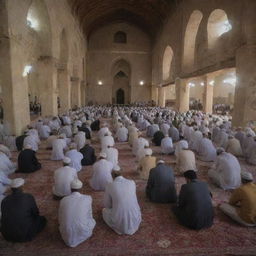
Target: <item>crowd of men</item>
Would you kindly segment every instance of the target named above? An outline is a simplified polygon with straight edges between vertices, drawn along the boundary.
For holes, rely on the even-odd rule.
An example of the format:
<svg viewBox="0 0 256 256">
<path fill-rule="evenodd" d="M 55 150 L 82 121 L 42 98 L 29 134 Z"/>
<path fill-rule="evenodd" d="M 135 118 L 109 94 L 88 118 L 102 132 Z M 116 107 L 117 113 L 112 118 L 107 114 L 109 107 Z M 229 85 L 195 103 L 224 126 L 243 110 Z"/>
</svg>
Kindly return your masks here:
<svg viewBox="0 0 256 256">
<path fill-rule="evenodd" d="M 83 187 L 83 182 L 78 177 L 78 173 L 83 170 L 83 166 L 92 165 L 92 174 L 89 183 L 94 191 L 104 191 L 102 217 L 106 224 L 118 234 L 132 235 L 138 230 L 142 219 L 142 214 L 137 198 L 135 181 L 124 177 L 124 171 L 119 160 L 119 152 L 116 146 L 116 142 L 129 144 L 131 152 L 137 164 L 137 171 L 141 179 L 146 181 L 145 193 L 148 199 L 154 203 L 161 203 L 172 204 L 172 210 L 180 223 L 189 228 L 197 230 L 213 226 L 214 212 L 212 201 L 212 196 L 207 183 L 198 179 L 198 171 L 196 159 L 207 163 L 211 167 L 208 173 L 208 180 L 223 190 L 233 190 L 232 195 L 229 201 L 220 205 L 219 209 L 243 226 L 256 226 L 256 189 L 251 172 L 242 169 L 238 158 L 244 159 L 249 165 L 256 165 L 256 140 L 255 127 L 232 128 L 230 117 L 205 114 L 199 111 L 189 111 L 185 113 L 178 113 L 168 108 L 150 107 L 136 107 L 86 106 L 56 117 L 49 117 L 41 118 L 29 125 L 23 135 L 18 137 L 2 134 L 0 148 L 0 181 L 1 219 L 1 231 L 4 238 L 9 241 L 18 242 L 30 241 L 47 225 L 47 218 L 41 216 L 33 195 L 22 192 L 25 180 L 21 178 L 11 179 L 10 175 L 15 172 L 20 173 L 31 173 L 43 168 L 36 156 L 38 149 L 44 145 L 47 150 L 51 150 L 51 161 L 63 161 L 63 166 L 54 171 L 53 176 L 54 184 L 52 190 L 53 200 L 60 200 L 58 217 L 60 234 L 67 246 L 74 247 L 88 239 L 92 234 L 96 223 L 93 217 L 92 208 L 93 200 L 91 196 L 82 194 L 78 191 Z M 174 169 L 161 158 L 157 158 L 152 145 L 160 148 L 162 154 L 167 157 L 171 155 L 175 156 L 176 164 Z M 186 181 L 182 186 L 178 194 L 176 190 L 175 178 L 178 174 L 184 176 Z M 90 139 L 98 140 L 101 150 L 97 158 L 93 147 Z M 11 161 L 12 151 L 19 151 L 17 165 Z M 7 194 L 10 187 L 12 192 Z"/>
</svg>

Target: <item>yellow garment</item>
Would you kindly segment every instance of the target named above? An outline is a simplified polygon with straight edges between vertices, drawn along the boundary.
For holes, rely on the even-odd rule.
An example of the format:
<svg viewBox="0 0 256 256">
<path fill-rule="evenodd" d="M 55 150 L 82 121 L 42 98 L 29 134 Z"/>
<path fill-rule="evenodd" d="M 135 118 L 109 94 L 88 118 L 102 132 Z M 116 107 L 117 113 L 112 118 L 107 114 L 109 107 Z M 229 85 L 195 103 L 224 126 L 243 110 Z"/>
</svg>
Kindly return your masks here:
<svg viewBox="0 0 256 256">
<path fill-rule="evenodd" d="M 234 191 L 230 199 L 230 204 L 236 206 L 237 212 L 240 218 L 246 222 L 249 223 L 256 224 L 256 184 L 252 183 L 247 183 Z"/>
<path fill-rule="evenodd" d="M 149 173 L 151 169 L 156 167 L 156 157 L 150 156 L 147 156 L 143 157 L 140 161 L 139 165 L 140 177 L 143 179 L 148 179 L 149 175 Z"/>
<path fill-rule="evenodd" d="M 234 138 L 230 139 L 229 139 L 227 147 L 226 152 L 233 154 L 235 156 L 241 156 L 243 155 L 240 143 L 238 139 Z"/>
</svg>

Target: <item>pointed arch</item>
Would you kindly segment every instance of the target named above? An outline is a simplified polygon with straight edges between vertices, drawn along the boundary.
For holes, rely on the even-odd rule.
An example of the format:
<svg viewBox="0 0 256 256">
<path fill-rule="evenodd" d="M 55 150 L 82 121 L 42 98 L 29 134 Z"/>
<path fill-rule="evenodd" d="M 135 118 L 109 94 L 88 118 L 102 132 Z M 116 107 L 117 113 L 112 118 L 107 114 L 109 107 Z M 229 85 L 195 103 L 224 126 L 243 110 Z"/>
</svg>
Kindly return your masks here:
<svg viewBox="0 0 256 256">
<path fill-rule="evenodd" d="M 162 72 L 162 78 L 163 80 L 167 80 L 170 76 L 171 67 L 173 59 L 173 55 L 174 55 L 172 48 L 170 45 L 168 45 L 165 50 L 163 57 Z"/>
</svg>

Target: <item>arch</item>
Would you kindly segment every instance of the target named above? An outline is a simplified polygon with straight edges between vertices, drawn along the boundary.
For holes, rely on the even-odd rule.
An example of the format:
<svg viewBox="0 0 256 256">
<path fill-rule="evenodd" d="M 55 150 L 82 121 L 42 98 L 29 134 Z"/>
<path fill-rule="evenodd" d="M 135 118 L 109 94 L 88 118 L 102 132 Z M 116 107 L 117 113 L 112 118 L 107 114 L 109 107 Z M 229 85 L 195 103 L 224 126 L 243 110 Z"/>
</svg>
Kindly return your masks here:
<svg viewBox="0 0 256 256">
<path fill-rule="evenodd" d="M 229 21 L 227 15 L 225 11 L 221 9 L 216 9 L 211 13 L 209 17 L 207 26 L 208 40 L 208 48 L 213 48 L 218 38 L 222 35 L 226 33 L 232 29 L 232 26 Z"/>
<path fill-rule="evenodd" d="M 171 67 L 173 59 L 173 54 L 174 56 L 171 46 L 168 45 L 165 50 L 163 58 L 162 71 L 162 78 L 163 80 L 167 80 L 170 76 Z"/>
<path fill-rule="evenodd" d="M 63 29 L 60 35 L 60 46 L 59 59 L 61 63 L 66 64 L 68 61 L 69 53 L 68 42 L 67 38 L 66 31 L 67 30 Z"/>
<path fill-rule="evenodd" d="M 125 104 L 125 91 L 121 88 L 119 88 L 116 92 L 116 103 L 119 104 Z"/>
<path fill-rule="evenodd" d="M 188 22 L 185 33 L 184 42 L 183 64 L 183 68 L 186 69 L 193 67 L 195 58 L 195 51 L 196 39 L 198 32 L 199 27 L 203 18 L 203 14 L 198 10 L 194 10 L 191 15 Z"/>
<path fill-rule="evenodd" d="M 119 31 L 115 33 L 114 36 L 114 43 L 118 43 L 125 44 L 127 43 L 127 37 L 126 33 L 122 31 Z"/>
<path fill-rule="evenodd" d="M 113 64 L 111 69 L 111 73 L 113 77 L 114 76 L 120 71 L 121 71 L 126 74 L 127 77 L 129 77 L 131 73 L 131 68 L 130 64 L 127 60 L 120 58 L 122 59 L 117 59 Z"/>
</svg>

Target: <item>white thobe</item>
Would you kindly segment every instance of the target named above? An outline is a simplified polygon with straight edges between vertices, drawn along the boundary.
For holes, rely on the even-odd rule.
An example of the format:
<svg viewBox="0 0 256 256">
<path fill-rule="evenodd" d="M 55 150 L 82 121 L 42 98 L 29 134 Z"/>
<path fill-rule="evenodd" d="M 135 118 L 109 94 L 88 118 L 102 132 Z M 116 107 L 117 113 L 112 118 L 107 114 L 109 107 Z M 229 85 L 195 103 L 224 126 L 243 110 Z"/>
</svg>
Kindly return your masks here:
<svg viewBox="0 0 256 256">
<path fill-rule="evenodd" d="M 10 161 L 10 159 L 2 152 L 0 152 L 0 171 L 1 171 L 7 176 L 12 173 L 14 173 L 16 169 L 16 165 Z"/>
<path fill-rule="evenodd" d="M 203 136 L 201 132 L 199 131 L 194 131 L 191 135 L 189 143 L 189 147 L 190 149 L 196 151 L 197 153 L 198 149 L 198 144 L 200 140 L 201 140 Z"/>
<path fill-rule="evenodd" d="M 125 127 L 121 127 L 117 129 L 116 136 L 118 141 L 121 142 L 126 142 L 128 139 L 128 129 Z"/>
<path fill-rule="evenodd" d="M 49 122 L 49 126 L 53 132 L 54 129 L 55 130 L 59 130 L 60 126 L 60 125 L 57 119 L 56 120 L 52 120 Z"/>
<path fill-rule="evenodd" d="M 9 179 L 3 171 L 0 171 L 0 195 L 1 195 L 6 191 L 8 187 L 11 183 L 11 179 Z"/>
<path fill-rule="evenodd" d="M 140 208 L 138 204 L 136 193 L 136 186 L 134 181 L 126 179 L 120 175 L 111 183 L 107 185 L 106 190 L 104 196 L 104 204 L 105 208 L 103 210 L 103 219 L 116 233 L 121 234 L 126 234 L 131 235 L 135 233 L 138 229 L 141 222 L 141 212 Z"/>
<path fill-rule="evenodd" d="M 111 136 L 103 136 L 101 139 L 101 149 L 103 150 L 107 148 L 109 146 L 114 146 L 115 142 L 114 143 L 114 138 Z"/>
<path fill-rule="evenodd" d="M 178 142 L 175 144 L 175 156 L 178 157 L 178 155 L 180 152 L 181 150 L 182 152 L 183 148 L 188 148 L 188 142 L 186 140 L 182 140 Z"/>
<path fill-rule="evenodd" d="M 64 157 L 64 150 L 67 146 L 66 140 L 64 139 L 56 139 L 52 141 L 52 149 L 51 160 L 62 160 Z"/>
<path fill-rule="evenodd" d="M 58 215 L 59 224 L 59 228 L 62 238 L 66 244 L 66 245 L 71 247 L 75 247 L 80 244 L 86 240 L 91 236 L 96 223 L 93 217 L 92 212 L 92 200 L 91 196 L 81 194 L 78 192 L 73 192 L 72 194 L 64 198 L 60 201 L 60 205 Z"/>
<path fill-rule="evenodd" d="M 84 146 L 86 142 L 86 137 L 85 132 L 81 131 L 79 131 L 74 137 L 74 142 L 76 143 L 78 150 L 79 150 L 84 147 Z"/>
<path fill-rule="evenodd" d="M 11 158 L 12 157 L 11 150 L 10 152 L 9 148 L 2 144 L 0 144 L 0 151 L 4 153 L 8 158 Z"/>
<path fill-rule="evenodd" d="M 100 130 L 98 132 L 98 136 L 100 140 L 105 134 L 109 132 L 109 131 L 108 127 L 104 127 L 100 128 Z"/>
<path fill-rule="evenodd" d="M 111 148 L 106 148 L 102 151 L 105 152 L 107 156 L 106 159 L 106 160 L 110 161 L 113 165 L 114 168 L 118 166 L 118 150 L 116 148 L 110 147 Z"/>
<path fill-rule="evenodd" d="M 75 169 L 68 166 L 65 166 L 55 170 L 54 175 L 54 179 L 53 194 L 60 197 L 66 196 L 71 194 L 71 184 L 73 180 L 77 178 L 77 172 Z"/>
<path fill-rule="evenodd" d="M 225 149 L 225 151 L 228 143 L 228 135 L 225 130 L 220 130 L 218 133 L 218 134 L 215 141 L 216 141 L 216 145 L 219 147 L 221 147 Z"/>
<path fill-rule="evenodd" d="M 172 138 L 168 137 L 166 137 L 162 139 L 161 144 L 161 152 L 164 154 L 170 154 L 174 152 L 174 150 Z"/>
<path fill-rule="evenodd" d="M 145 147 L 145 146 L 149 147 L 149 143 L 148 140 L 147 140 L 144 138 L 140 137 L 136 139 L 133 142 L 132 150 L 133 154 L 133 155 L 137 156 L 139 150 Z"/>
<path fill-rule="evenodd" d="M 93 170 L 92 177 L 90 181 L 90 183 L 91 187 L 95 190 L 105 190 L 107 184 L 113 181 L 111 174 L 113 167 L 113 163 L 105 159 L 102 159 L 93 164 Z"/>
<path fill-rule="evenodd" d="M 30 136 L 26 136 L 23 142 L 23 148 L 27 147 L 29 144 L 32 148 L 32 150 L 36 152 L 38 149 L 38 145 L 40 142 L 40 141 L 37 137 L 33 135 L 28 135 Z"/>
<path fill-rule="evenodd" d="M 163 133 L 164 135 L 168 135 L 170 127 L 171 126 L 166 123 L 164 123 L 160 125 L 160 129 Z"/>
<path fill-rule="evenodd" d="M 218 157 L 217 155 L 216 164 L 216 168 L 209 171 L 209 177 L 213 179 L 221 188 L 226 190 L 229 189 L 234 189 L 238 188 L 241 184 L 241 168 L 239 163 L 236 157 L 229 153 L 225 152 L 221 153 Z"/>
<path fill-rule="evenodd" d="M 71 167 L 75 169 L 76 169 L 77 172 L 81 171 L 82 168 L 81 161 L 83 158 L 83 154 L 79 152 L 75 149 L 74 149 L 67 151 L 65 155 L 67 157 L 71 159 L 71 163 L 68 165 Z"/>
<path fill-rule="evenodd" d="M 17 151 L 16 142 L 16 137 L 13 135 L 9 135 L 11 136 L 5 136 L 4 138 L 4 142 L 5 146 L 7 146 L 10 150 L 11 151 Z"/>
<path fill-rule="evenodd" d="M 56 135 L 52 135 L 48 137 L 46 143 L 46 148 L 51 149 L 52 149 L 52 143 L 56 138 L 57 140 L 57 136 Z"/>
<path fill-rule="evenodd" d="M 72 136 L 72 129 L 70 125 L 66 125 L 64 126 L 60 129 L 60 133 L 64 133 L 65 134 L 67 138 L 71 138 Z"/>
<path fill-rule="evenodd" d="M 242 149 L 240 143 L 240 141 L 239 140 L 235 138 L 232 138 L 228 140 L 227 147 L 226 151 L 229 153 L 233 154 L 235 156 L 242 156 L 243 154 Z"/>
<path fill-rule="evenodd" d="M 180 173 L 183 173 L 189 170 L 192 170 L 197 171 L 196 164 L 195 155 L 193 151 L 189 150 L 181 150 L 177 158 L 177 168 Z"/>
<path fill-rule="evenodd" d="M 47 139 L 49 136 L 51 132 L 51 130 L 49 126 L 47 125 L 42 125 L 39 129 L 39 135 L 41 139 Z"/>
<path fill-rule="evenodd" d="M 201 161 L 212 162 L 210 161 L 215 161 L 217 154 L 216 155 L 216 150 L 212 142 L 212 141 L 207 138 L 203 138 L 199 141 L 198 146 L 198 157 Z"/>
<path fill-rule="evenodd" d="M 139 161 L 147 155 L 152 155 L 153 151 L 152 153 L 152 149 L 148 148 L 143 148 L 139 149 L 136 156 L 136 160 L 139 162 L 141 162 Z"/>
</svg>

